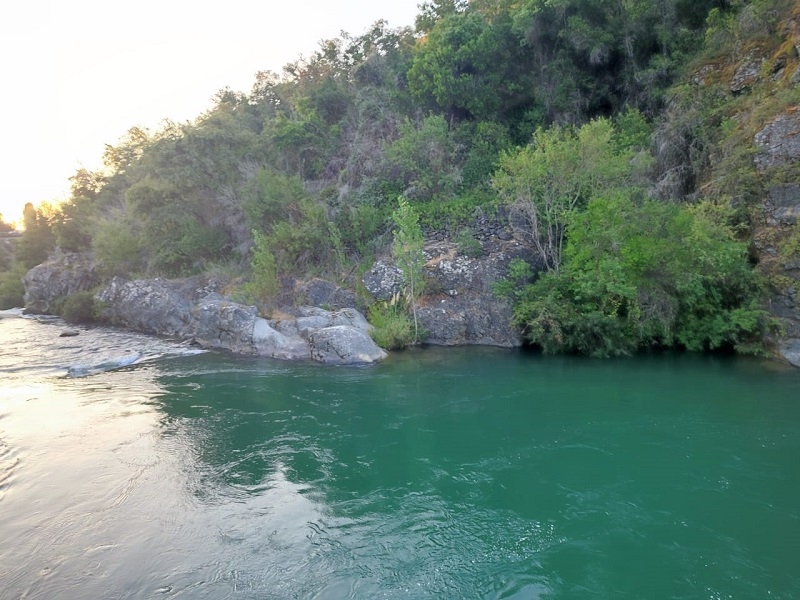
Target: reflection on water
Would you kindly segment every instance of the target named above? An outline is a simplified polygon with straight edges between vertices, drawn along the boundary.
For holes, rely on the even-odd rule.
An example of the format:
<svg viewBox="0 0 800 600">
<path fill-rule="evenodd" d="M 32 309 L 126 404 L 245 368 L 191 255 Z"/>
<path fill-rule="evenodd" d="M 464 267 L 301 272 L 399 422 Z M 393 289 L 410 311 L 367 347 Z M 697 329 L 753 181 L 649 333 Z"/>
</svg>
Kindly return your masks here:
<svg viewBox="0 0 800 600">
<path fill-rule="evenodd" d="M 9 352 L 0 358 L 0 577 L 4 598 L 488 598 L 797 597 L 796 546 L 799 536 L 800 375 L 760 361 L 664 356 L 622 361 L 552 359 L 487 349 L 409 351 L 371 368 L 329 368 L 214 355 L 185 356 L 179 345 L 111 330 L 85 330 L 66 347 L 57 338 L 59 324 L 1 321 L 0 336 Z M 154 357 L 150 361 L 77 379 L 63 378 L 69 362 L 127 349 Z"/>
</svg>

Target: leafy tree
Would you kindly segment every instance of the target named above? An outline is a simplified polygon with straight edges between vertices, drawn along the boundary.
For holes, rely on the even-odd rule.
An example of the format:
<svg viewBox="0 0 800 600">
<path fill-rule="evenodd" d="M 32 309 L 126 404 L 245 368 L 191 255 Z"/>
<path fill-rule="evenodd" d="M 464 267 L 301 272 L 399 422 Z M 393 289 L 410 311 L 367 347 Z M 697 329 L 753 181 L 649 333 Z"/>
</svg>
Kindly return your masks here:
<svg viewBox="0 0 800 600">
<path fill-rule="evenodd" d="M 420 334 L 417 313 L 417 302 L 424 290 L 423 268 L 424 264 L 423 245 L 424 240 L 421 228 L 419 224 L 419 216 L 407 200 L 400 198 L 398 202 L 398 207 L 393 214 L 393 219 L 395 226 L 392 253 L 396 264 L 402 271 L 405 282 L 405 294 L 412 312 L 414 324 L 414 336 L 413 340 L 416 344 L 420 339 Z"/>
<path fill-rule="evenodd" d="M 529 73 L 523 50 L 511 29 L 512 21 L 507 11 L 501 10 L 491 14 L 468 8 L 454 11 L 447 8 L 443 17 L 436 21 L 428 35 L 421 40 L 408 73 L 409 88 L 412 94 L 432 108 L 443 111 L 451 122 L 467 119 L 491 119 L 530 103 L 529 86 L 525 85 Z"/>
<path fill-rule="evenodd" d="M 30 202 L 24 206 L 23 215 L 24 232 L 16 247 L 16 260 L 26 268 L 29 269 L 43 262 L 55 246 L 55 240 L 50 221 L 49 215 L 52 211 L 45 205 L 41 205 L 39 209 L 35 208 Z"/>
<path fill-rule="evenodd" d="M 759 303 L 761 290 L 758 277 L 748 263 L 746 245 L 736 240 L 731 229 L 721 223 L 717 208 L 704 203 L 691 208 L 651 201 L 635 204 L 627 194 L 595 198 L 571 223 L 564 267 L 560 271 L 545 274 L 535 283 L 525 288 L 515 310 L 515 321 L 524 328 L 528 340 L 548 352 L 574 352 L 596 356 L 626 355 L 643 348 L 675 346 L 697 351 L 731 347 L 751 351 L 767 325 L 767 318 Z"/>
<path fill-rule="evenodd" d="M 123 209 L 116 209 L 94 223 L 93 247 L 95 257 L 101 269 L 108 274 L 121 275 L 128 275 L 145 272 L 147 250 L 142 235 L 142 222 L 129 212 Z"/>
<path fill-rule="evenodd" d="M 256 229 L 252 233 L 254 242 L 251 265 L 252 269 L 252 279 L 244 287 L 243 291 L 248 299 L 263 306 L 273 303 L 276 297 L 279 288 L 278 271 L 275 257 L 269 246 L 269 242 L 265 235 Z"/>
<path fill-rule="evenodd" d="M 24 286 L 22 278 L 25 275 L 26 269 L 22 264 L 18 263 L 7 271 L 0 271 L 0 310 L 4 310 L 17 307 L 24 306 Z"/>
<path fill-rule="evenodd" d="M 619 151 L 614 147 L 612 126 L 608 120 L 598 119 L 583 126 L 576 132 L 570 129 L 557 127 L 549 130 L 538 130 L 531 145 L 514 152 L 505 152 L 500 159 L 500 166 L 493 179 L 494 186 L 502 202 L 510 206 L 513 217 L 520 231 L 533 247 L 544 269 L 556 271 L 560 268 L 567 226 L 573 214 L 593 197 L 603 192 L 632 184 L 631 154 Z"/>
<path fill-rule="evenodd" d="M 397 183 L 401 191 L 413 191 L 413 197 L 420 199 L 428 199 L 434 197 L 452 197 L 461 181 L 456 145 L 447 123 L 444 118 L 438 115 L 432 115 L 423 119 L 418 126 L 408 120 L 400 126 L 400 137 L 387 149 L 386 156 L 390 179 Z"/>
<path fill-rule="evenodd" d="M 299 212 L 301 203 L 307 198 L 302 181 L 298 176 L 289 176 L 269 168 L 261 168 L 248 183 L 243 194 L 244 209 L 251 227 L 264 232 L 269 232 L 277 222 L 289 219 Z"/>
</svg>

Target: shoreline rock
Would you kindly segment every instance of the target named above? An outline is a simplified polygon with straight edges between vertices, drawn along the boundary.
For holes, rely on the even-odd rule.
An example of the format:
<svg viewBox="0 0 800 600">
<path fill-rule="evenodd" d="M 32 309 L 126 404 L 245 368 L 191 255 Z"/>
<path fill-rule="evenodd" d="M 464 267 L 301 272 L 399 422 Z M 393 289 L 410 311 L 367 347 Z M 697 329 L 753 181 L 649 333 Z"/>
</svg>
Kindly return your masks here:
<svg viewBox="0 0 800 600">
<path fill-rule="evenodd" d="M 387 353 L 373 342 L 369 334 L 370 326 L 362 315 L 352 308 L 330 311 L 312 307 L 299 307 L 300 316 L 293 319 L 272 321 L 258 316 L 257 309 L 224 298 L 201 278 L 190 280 L 165 280 L 161 279 L 129 281 L 116 277 L 96 296 L 104 305 L 102 316 L 112 322 L 141 332 L 172 336 L 193 341 L 203 348 L 227 350 L 239 354 L 269 357 L 284 360 L 310 360 L 325 364 L 345 365 L 370 364 L 386 359 Z"/>
</svg>

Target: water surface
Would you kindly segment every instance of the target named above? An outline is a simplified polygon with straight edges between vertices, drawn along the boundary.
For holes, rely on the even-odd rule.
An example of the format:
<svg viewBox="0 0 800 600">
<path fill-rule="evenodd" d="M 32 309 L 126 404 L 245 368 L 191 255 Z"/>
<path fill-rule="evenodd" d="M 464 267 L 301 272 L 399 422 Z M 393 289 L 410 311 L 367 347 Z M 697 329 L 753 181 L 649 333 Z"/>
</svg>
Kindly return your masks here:
<svg viewBox="0 0 800 600">
<path fill-rule="evenodd" d="M 183 345 L 108 329 L 86 329 L 76 338 L 58 338 L 62 323 L 2 318 L 0 332 L 0 598 L 798 598 L 800 592 L 800 372 L 766 361 L 667 355 L 608 361 L 545 357 L 490 349 L 433 349 L 397 354 L 374 368 L 332 368 L 210 354 L 194 355 Z M 133 364 L 106 371 L 135 353 Z"/>
</svg>

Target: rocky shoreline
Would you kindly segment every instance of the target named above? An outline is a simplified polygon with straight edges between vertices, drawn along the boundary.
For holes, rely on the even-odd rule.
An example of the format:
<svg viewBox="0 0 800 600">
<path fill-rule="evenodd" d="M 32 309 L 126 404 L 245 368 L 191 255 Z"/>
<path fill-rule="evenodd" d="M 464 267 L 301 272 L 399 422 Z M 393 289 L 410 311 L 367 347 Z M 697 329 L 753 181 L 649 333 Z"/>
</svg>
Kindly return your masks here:
<svg viewBox="0 0 800 600">
<path fill-rule="evenodd" d="M 139 332 L 174 337 L 207 348 L 285 360 L 306 360 L 335 365 L 373 364 L 388 356 L 370 337 L 371 326 L 364 316 L 365 303 L 351 290 L 322 279 L 301 280 L 294 283 L 295 305 L 282 307 L 279 318 L 263 318 L 255 307 L 241 304 L 226 296 L 224 281 L 205 276 L 177 279 L 128 280 L 118 277 L 103 281 L 89 255 L 61 253 L 29 271 L 24 278 L 26 312 L 51 315 L 55 302 L 78 292 L 93 291 L 102 308 L 101 319 Z M 475 235 L 481 249 L 478 256 L 463 253 L 449 235 L 429 235 L 424 249 L 426 292 L 416 308 L 421 327 L 427 332 L 425 344 L 447 346 L 480 345 L 515 348 L 523 344 L 522 332 L 512 325 L 512 306 L 493 292 L 494 284 L 506 275 L 510 261 L 516 258 L 532 261 L 528 249 L 507 230 L 501 237 L 494 229 L 486 228 Z M 784 294 L 777 293 L 767 308 L 783 325 L 783 334 L 768 341 L 777 357 L 800 368 L 800 333 L 794 285 L 788 285 Z M 403 289 L 403 274 L 387 259 L 377 261 L 362 279 L 371 301 L 387 300 Z M 755 247 L 760 252 L 762 270 L 768 265 L 774 241 L 757 227 Z M 796 276 L 796 266 L 775 262 L 772 268 Z"/>
<path fill-rule="evenodd" d="M 370 337 L 371 327 L 354 292 L 321 279 L 298 281 L 295 286 L 296 305 L 283 307 L 278 318 L 263 318 L 255 307 L 239 303 L 224 294 L 224 281 L 207 276 L 173 279 L 128 280 L 117 276 L 104 281 L 95 266 L 91 255 L 60 253 L 32 269 L 24 277 L 26 312 L 51 315 L 60 300 L 76 293 L 93 291 L 101 310 L 100 319 L 138 332 L 179 338 L 205 348 L 285 360 L 306 360 L 335 365 L 372 364 L 388 356 Z M 504 240 L 496 236 L 484 237 L 481 242 L 482 255 L 469 257 L 459 253 L 456 244 L 433 238 L 425 247 L 425 274 L 428 292 L 418 307 L 419 322 L 428 333 L 426 343 L 436 345 L 486 345 L 512 348 L 522 345 L 522 333 L 511 325 L 511 306 L 493 293 L 493 283 L 504 276 L 512 258 L 526 258 L 525 248 L 510 235 Z M 364 277 L 363 284 L 374 300 L 386 300 L 403 288 L 402 273 L 388 261 L 380 260 Z"/>
</svg>

